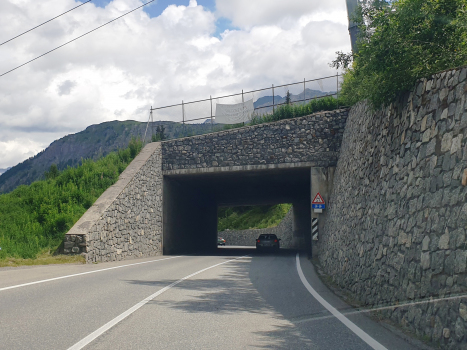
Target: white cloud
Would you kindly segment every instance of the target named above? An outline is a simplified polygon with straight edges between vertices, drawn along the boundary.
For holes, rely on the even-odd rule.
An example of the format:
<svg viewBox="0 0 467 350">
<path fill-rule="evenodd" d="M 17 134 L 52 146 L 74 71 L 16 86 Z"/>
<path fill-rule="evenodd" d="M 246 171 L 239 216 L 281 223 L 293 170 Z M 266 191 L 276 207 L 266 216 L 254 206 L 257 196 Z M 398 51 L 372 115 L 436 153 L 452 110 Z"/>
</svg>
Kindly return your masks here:
<svg viewBox="0 0 467 350">
<path fill-rule="evenodd" d="M 33 156 L 39 152 L 44 149 L 44 145 L 38 143 L 31 140 L 27 138 L 21 139 L 13 139 L 6 142 L 0 142 L 0 169 L 9 167 L 17 163 L 17 158 L 21 157 L 23 160 Z"/>
<path fill-rule="evenodd" d="M 216 4 L 218 15 L 224 17 L 229 18 L 235 26 L 242 28 L 251 28 L 258 25 L 280 24 L 285 25 L 292 23 L 303 16 L 310 14 L 320 14 L 339 13 L 340 15 L 332 17 L 342 21 L 342 14 L 346 14 L 345 1 L 339 0 L 329 0 L 325 1 L 321 0 L 294 0 L 282 1 L 260 0 L 216 0 Z"/>
<path fill-rule="evenodd" d="M 237 1 L 217 0 L 217 13 L 213 13 L 191 0 L 184 6 L 169 5 L 159 17 L 151 18 L 143 11 L 139 10 L 32 63 L 0 78 L 0 168 L 14 165 L 36 153 L 56 139 L 70 133 L 81 131 L 89 125 L 116 119 L 147 121 L 149 106 L 162 106 L 202 98 L 300 80 L 334 74 L 328 65 L 337 50 L 348 51 L 350 47 L 345 16 L 345 2 L 334 0 L 325 2 L 316 0 L 304 1 Z M 103 9 L 88 4 L 36 30 L 0 47 L 0 74 L 92 29 L 141 4 L 141 0 L 114 0 Z M 0 4 L 0 42 L 77 5 L 74 0 L 2 0 Z M 229 18 L 241 29 L 226 31 L 219 38 L 215 37 L 217 18 L 222 15 Z M 156 112 L 156 118 L 181 120 L 181 108 Z M 196 117 L 207 111 L 207 106 L 187 106 L 187 116 Z M 325 83 L 325 89 L 335 89 L 335 81 Z"/>
</svg>

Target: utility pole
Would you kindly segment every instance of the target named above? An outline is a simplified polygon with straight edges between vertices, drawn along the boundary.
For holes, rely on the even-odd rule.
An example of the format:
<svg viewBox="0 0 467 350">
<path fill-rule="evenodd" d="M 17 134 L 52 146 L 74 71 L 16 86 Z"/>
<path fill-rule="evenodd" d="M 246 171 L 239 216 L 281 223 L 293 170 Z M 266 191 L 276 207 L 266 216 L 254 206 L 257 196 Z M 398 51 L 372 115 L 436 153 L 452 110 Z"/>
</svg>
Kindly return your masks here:
<svg viewBox="0 0 467 350">
<path fill-rule="evenodd" d="M 358 33 L 358 28 L 357 24 L 353 21 L 358 5 L 359 0 L 346 0 L 347 9 L 349 25 L 348 28 L 351 40 L 351 44 L 352 52 L 355 53 L 357 52 L 357 47 L 356 45 Z"/>
</svg>

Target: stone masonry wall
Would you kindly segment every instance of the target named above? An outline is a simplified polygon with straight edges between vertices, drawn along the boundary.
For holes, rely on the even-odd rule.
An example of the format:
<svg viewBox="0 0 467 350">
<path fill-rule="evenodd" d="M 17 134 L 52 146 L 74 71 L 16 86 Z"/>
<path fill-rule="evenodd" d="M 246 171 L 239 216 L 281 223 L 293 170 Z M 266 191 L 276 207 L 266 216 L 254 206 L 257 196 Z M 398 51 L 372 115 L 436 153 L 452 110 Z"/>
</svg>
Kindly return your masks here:
<svg viewBox="0 0 467 350">
<path fill-rule="evenodd" d="M 382 314 L 447 349 L 467 349 L 467 247 L 466 240 L 467 218 L 467 67 L 446 71 L 418 82 L 414 90 L 383 110 L 372 112 L 364 102 L 351 108 L 343 140 L 328 210 L 326 227 L 318 242 L 320 262 L 326 272 L 344 289 L 350 292 L 365 305 L 372 307 L 391 305 Z M 406 305 L 417 301 L 422 303 Z"/>
<path fill-rule="evenodd" d="M 281 222 L 277 226 L 269 228 L 261 229 L 233 230 L 227 230 L 219 232 L 218 236 L 226 239 L 226 245 L 255 246 L 255 241 L 259 236 L 261 234 L 275 234 L 281 239 L 280 244 L 280 248 L 296 248 L 293 243 L 293 209 L 292 207 Z"/>
<path fill-rule="evenodd" d="M 119 181 L 105 192 L 68 233 L 65 238 L 65 253 L 74 252 L 85 252 L 87 262 L 97 262 L 123 260 L 131 258 L 152 256 L 162 254 L 162 179 L 161 160 L 162 156 L 160 143 L 151 143 L 146 146 L 120 177 Z"/>
<path fill-rule="evenodd" d="M 163 161 L 162 165 L 163 171 L 170 170 L 253 165 L 310 162 L 314 162 L 314 166 L 335 166 L 337 159 L 348 113 L 347 108 L 330 112 L 322 112 L 303 117 L 218 132 L 210 134 L 162 142 Z"/>
</svg>

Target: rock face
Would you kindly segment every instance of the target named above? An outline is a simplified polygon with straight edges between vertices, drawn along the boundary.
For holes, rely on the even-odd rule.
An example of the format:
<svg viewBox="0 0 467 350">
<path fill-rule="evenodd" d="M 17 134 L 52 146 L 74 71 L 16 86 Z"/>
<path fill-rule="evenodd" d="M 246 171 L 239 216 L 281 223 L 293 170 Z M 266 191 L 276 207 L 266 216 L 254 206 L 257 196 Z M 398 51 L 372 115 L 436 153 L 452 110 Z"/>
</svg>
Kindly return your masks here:
<svg viewBox="0 0 467 350">
<path fill-rule="evenodd" d="M 226 239 L 226 246 L 255 246 L 255 241 L 259 236 L 261 234 L 274 234 L 281 239 L 280 244 L 281 248 L 298 248 L 301 246 L 293 238 L 293 209 L 292 207 L 281 222 L 277 226 L 269 228 L 261 229 L 233 230 L 227 230 L 219 232 L 218 236 Z"/>
<path fill-rule="evenodd" d="M 428 337 L 449 349 L 467 348 L 467 321 L 465 301 L 461 296 L 467 292 L 467 276 L 466 272 L 467 188 L 463 179 L 467 163 L 467 88 L 466 81 L 467 67 L 446 71 L 418 82 L 413 91 L 383 110 L 371 111 L 367 104 L 360 103 L 352 108 L 349 115 L 334 179 L 334 185 L 329 205 L 326 227 L 319 240 L 319 259 L 326 272 L 344 289 L 352 293 L 356 298 L 369 307 L 395 305 L 382 312 L 389 318 L 411 329 L 421 336 Z M 401 306 L 415 301 L 423 302 L 412 306 Z M 429 301 L 446 298 L 437 302 Z"/>
</svg>

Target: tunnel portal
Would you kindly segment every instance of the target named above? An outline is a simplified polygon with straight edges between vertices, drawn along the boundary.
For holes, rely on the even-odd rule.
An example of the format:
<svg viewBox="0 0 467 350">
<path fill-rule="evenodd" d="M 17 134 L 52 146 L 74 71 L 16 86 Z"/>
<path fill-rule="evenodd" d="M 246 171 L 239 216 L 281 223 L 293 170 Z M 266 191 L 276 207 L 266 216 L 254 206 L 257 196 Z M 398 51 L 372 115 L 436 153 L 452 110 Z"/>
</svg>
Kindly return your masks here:
<svg viewBox="0 0 467 350">
<path fill-rule="evenodd" d="M 217 207 L 223 206 L 256 205 L 286 203 L 293 203 L 293 234 L 300 248 L 309 251 L 311 247 L 311 198 L 318 190 L 325 196 L 326 186 L 320 189 L 328 169 L 336 166 L 349 109 L 342 109 L 329 112 L 322 112 L 307 116 L 167 141 L 149 143 L 120 176 L 116 184 L 110 187 L 78 221 L 66 235 L 63 249 L 64 253 L 84 253 L 88 262 L 112 261 L 164 254 L 175 254 L 214 250 L 217 246 Z"/>
<path fill-rule="evenodd" d="M 311 227 L 310 186 L 310 167 L 291 168 L 245 171 L 204 173 L 164 176 L 163 185 L 164 190 L 163 197 L 163 254 L 178 254 L 196 251 L 211 251 L 217 249 L 217 208 L 221 206 L 266 205 L 284 203 L 292 203 L 294 207 L 294 236 L 305 251 L 311 245 L 310 238 Z"/>
</svg>

